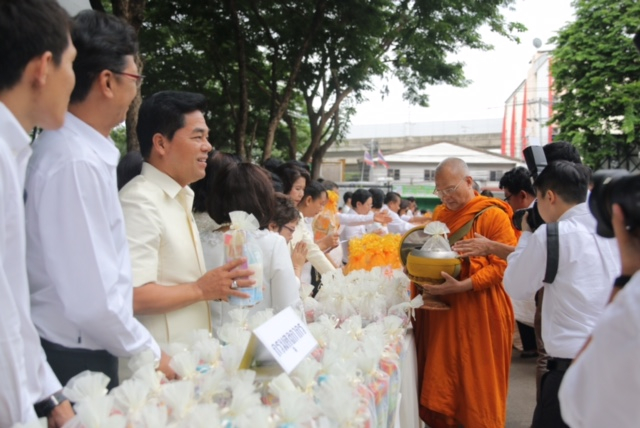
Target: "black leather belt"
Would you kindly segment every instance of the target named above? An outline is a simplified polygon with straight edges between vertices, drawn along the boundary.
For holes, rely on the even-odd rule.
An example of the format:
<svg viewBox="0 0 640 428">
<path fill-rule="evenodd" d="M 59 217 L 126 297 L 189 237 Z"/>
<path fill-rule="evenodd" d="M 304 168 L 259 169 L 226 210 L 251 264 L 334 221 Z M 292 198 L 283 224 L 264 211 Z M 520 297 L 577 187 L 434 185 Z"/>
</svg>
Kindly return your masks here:
<svg viewBox="0 0 640 428">
<path fill-rule="evenodd" d="M 569 367 L 571 364 L 573 360 L 571 359 L 560 358 L 556 358 L 550 357 L 547 363 L 547 369 L 550 371 L 566 371 Z"/>
</svg>

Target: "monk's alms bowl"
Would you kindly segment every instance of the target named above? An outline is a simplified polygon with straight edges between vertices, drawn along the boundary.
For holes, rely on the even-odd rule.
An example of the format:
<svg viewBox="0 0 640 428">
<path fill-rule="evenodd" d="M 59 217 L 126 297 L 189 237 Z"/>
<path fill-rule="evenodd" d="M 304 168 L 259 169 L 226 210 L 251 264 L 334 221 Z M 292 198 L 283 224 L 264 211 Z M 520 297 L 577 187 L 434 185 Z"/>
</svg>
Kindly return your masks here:
<svg viewBox="0 0 640 428">
<path fill-rule="evenodd" d="M 440 272 L 444 272 L 457 279 L 461 270 L 461 260 L 457 252 L 451 251 L 426 251 L 419 249 L 413 249 L 407 254 L 406 261 L 406 268 L 408 272 L 412 277 L 436 284 L 445 282 L 445 280 Z"/>
</svg>

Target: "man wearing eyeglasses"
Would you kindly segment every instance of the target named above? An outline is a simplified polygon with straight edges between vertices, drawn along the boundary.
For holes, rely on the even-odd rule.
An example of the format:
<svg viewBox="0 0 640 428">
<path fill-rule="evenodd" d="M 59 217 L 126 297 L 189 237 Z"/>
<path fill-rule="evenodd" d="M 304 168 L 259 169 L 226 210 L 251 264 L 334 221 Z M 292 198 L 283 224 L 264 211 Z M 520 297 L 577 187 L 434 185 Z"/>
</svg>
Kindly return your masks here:
<svg viewBox="0 0 640 428">
<path fill-rule="evenodd" d="M 163 354 L 148 330 L 133 316 L 131 266 L 123 216 L 117 193 L 116 172 L 119 152 L 110 138 L 110 131 L 125 119 L 126 112 L 137 92 L 141 78 L 134 60 L 137 50 L 136 34 L 129 25 L 114 16 L 89 10 L 81 13 L 73 19 L 72 40 L 78 51 L 74 67 L 76 81 L 63 127 L 56 131 L 45 131 L 33 144 L 34 153 L 28 167 L 26 186 L 27 250 L 28 271 L 31 288 L 32 316 L 51 367 L 63 384 L 86 369 L 105 373 L 110 378 L 109 389 L 118 385 L 118 357 L 129 357 L 149 349 L 153 352 L 160 369 L 171 379 L 176 376 L 168 366 L 169 358 Z"/>
<path fill-rule="evenodd" d="M 415 326 L 420 392 L 420 416 L 430 426 L 464 426 L 505 427 L 506 407 L 514 319 L 511 303 L 502 285 L 502 279 L 506 266 L 505 260 L 493 255 L 481 257 L 471 257 L 463 259 L 461 275 L 456 279 L 443 272 L 445 283 L 424 286 L 429 293 L 440 296 L 452 309 L 445 311 L 418 310 Z M 434 211 L 433 220 L 444 222 L 454 236 L 458 230 L 469 230 L 462 239 L 468 239 L 480 234 L 490 239 L 512 246 L 516 244 L 516 238 L 510 221 L 511 209 L 504 201 L 483 197 L 473 190 L 473 182 L 467 165 L 459 158 L 447 158 L 437 167 L 435 176 L 436 192 L 443 202 Z"/>
</svg>

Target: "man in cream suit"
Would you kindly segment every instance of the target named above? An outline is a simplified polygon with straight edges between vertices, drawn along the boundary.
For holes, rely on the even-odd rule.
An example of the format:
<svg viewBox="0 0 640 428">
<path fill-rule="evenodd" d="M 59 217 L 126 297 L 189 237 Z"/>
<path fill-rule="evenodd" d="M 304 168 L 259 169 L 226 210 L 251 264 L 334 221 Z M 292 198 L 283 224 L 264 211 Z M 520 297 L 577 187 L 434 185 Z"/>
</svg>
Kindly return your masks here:
<svg viewBox="0 0 640 428">
<path fill-rule="evenodd" d="M 241 278 L 250 276 L 251 272 L 246 270 L 235 270 L 243 261 L 237 261 L 207 272 L 204 263 L 198 230 L 191 214 L 193 192 L 188 185 L 205 177 L 206 160 L 212 147 L 207 138 L 209 130 L 204 119 L 205 97 L 199 94 L 164 90 L 145 99 L 140 108 L 137 130 L 141 153 L 145 160 L 141 174 L 130 181 L 119 193 L 124 214 L 132 261 L 134 293 L 134 313 L 160 343 L 168 343 L 187 339 L 197 329 L 211 329 L 208 300 L 227 300 L 229 296 L 248 297 L 235 288 L 252 285 L 250 280 Z"/>
</svg>

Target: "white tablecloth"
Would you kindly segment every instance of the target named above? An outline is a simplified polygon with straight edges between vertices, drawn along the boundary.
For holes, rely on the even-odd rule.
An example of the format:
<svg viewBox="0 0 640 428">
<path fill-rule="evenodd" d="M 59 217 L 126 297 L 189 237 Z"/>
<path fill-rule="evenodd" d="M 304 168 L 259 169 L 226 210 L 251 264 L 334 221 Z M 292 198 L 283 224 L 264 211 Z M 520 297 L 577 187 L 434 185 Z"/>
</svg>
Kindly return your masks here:
<svg viewBox="0 0 640 428">
<path fill-rule="evenodd" d="M 422 424 L 419 417 L 418 399 L 417 390 L 418 392 L 417 377 L 417 362 L 413 330 L 409 328 L 404 339 L 403 352 L 400 363 L 400 373 L 401 379 L 400 394 L 400 401 L 398 409 L 397 426 L 399 421 L 399 428 L 420 428 Z"/>
</svg>

